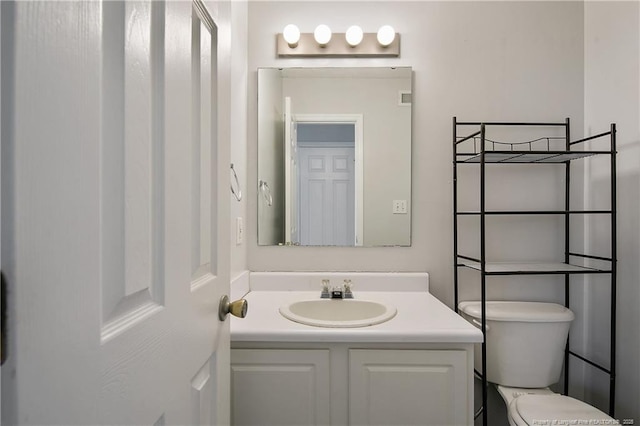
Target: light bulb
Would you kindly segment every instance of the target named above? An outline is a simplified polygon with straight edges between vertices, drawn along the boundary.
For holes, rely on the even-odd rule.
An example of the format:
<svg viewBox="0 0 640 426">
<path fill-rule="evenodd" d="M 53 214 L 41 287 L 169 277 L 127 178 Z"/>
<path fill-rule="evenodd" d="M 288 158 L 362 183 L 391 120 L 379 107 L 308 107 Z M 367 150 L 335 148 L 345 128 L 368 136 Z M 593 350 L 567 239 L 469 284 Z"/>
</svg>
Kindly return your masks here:
<svg viewBox="0 0 640 426">
<path fill-rule="evenodd" d="M 348 28 L 345 35 L 345 38 L 348 44 L 352 47 L 358 46 L 363 39 L 363 31 L 359 26 L 355 25 Z"/>
<path fill-rule="evenodd" d="M 385 26 L 380 27 L 377 33 L 377 39 L 379 44 L 385 47 L 389 46 L 393 42 L 395 38 L 395 31 L 392 26 L 387 25 L 383 25 Z"/>
<path fill-rule="evenodd" d="M 288 43 L 289 47 L 293 48 L 297 46 L 298 42 L 300 39 L 300 32 L 297 26 L 293 24 L 290 24 L 284 27 L 283 36 L 284 40 Z"/>
<path fill-rule="evenodd" d="M 318 44 L 323 47 L 330 42 L 332 34 L 331 29 L 326 25 L 322 24 L 317 26 L 314 32 L 314 38 Z"/>
</svg>

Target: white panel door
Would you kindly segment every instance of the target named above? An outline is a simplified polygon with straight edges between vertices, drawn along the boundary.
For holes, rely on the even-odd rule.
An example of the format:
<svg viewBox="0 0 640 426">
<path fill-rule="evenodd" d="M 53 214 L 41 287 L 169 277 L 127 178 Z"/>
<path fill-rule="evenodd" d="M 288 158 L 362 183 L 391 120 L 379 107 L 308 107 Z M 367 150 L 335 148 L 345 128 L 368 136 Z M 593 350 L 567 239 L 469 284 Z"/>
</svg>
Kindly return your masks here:
<svg viewBox="0 0 640 426">
<path fill-rule="evenodd" d="M 354 147 L 332 147 L 328 148 L 306 147 L 299 147 L 299 154 L 299 233 L 301 245 L 348 246 L 354 246 L 356 242 L 355 221 L 355 206 Z"/>
<path fill-rule="evenodd" d="M 2 51 L 3 65 L 11 61 L 10 73 L 3 72 L 2 129 L 3 186 L 10 189 L 3 193 L 3 269 L 11 290 L 9 374 L 3 374 L 3 424 L 228 424 L 229 352 L 228 323 L 217 320 L 218 300 L 229 290 L 228 239 L 228 149 L 218 136 L 217 107 L 217 29 L 199 3 L 153 1 L 99 2 L 19 2 L 2 4 L 2 40 L 12 47 Z"/>
</svg>

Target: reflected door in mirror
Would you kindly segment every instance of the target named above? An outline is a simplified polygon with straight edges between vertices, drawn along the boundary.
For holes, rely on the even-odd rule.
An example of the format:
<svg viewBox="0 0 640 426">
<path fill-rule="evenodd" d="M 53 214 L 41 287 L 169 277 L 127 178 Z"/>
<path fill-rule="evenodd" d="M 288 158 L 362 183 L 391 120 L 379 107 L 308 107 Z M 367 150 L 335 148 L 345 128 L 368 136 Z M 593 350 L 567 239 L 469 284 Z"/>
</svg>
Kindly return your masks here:
<svg viewBox="0 0 640 426">
<path fill-rule="evenodd" d="M 354 168 L 355 162 L 354 123 L 298 123 L 297 129 L 299 161 L 299 198 L 300 202 L 299 221 L 300 245 L 345 246 L 356 246 L 355 220 L 355 177 Z"/>
</svg>

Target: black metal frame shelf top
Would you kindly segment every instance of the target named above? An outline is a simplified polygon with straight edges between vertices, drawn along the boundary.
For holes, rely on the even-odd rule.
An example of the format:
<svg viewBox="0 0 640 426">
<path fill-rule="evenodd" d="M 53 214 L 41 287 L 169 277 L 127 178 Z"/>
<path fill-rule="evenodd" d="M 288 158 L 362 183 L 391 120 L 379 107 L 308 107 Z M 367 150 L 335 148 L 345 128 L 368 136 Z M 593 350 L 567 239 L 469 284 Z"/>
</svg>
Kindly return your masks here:
<svg viewBox="0 0 640 426">
<path fill-rule="evenodd" d="M 567 395 L 569 386 L 569 364 L 570 356 L 602 371 L 609 375 L 609 414 L 614 417 L 615 395 L 616 295 L 617 265 L 616 216 L 616 125 L 612 123 L 609 131 L 575 141 L 570 141 L 570 121 L 567 117 L 564 122 L 468 122 L 458 121 L 453 117 L 453 174 L 454 300 L 456 313 L 458 311 L 460 282 L 458 268 L 465 268 L 480 272 L 481 317 L 480 329 L 486 337 L 486 302 L 487 278 L 492 276 L 519 275 L 564 275 L 565 290 L 564 305 L 570 308 L 570 293 L 569 276 L 580 274 L 606 274 L 610 276 L 611 301 L 610 356 L 608 368 L 571 350 L 568 340 L 565 351 L 563 394 Z M 564 260 L 557 262 L 492 262 L 487 259 L 486 250 L 487 233 L 486 220 L 488 216 L 498 217 L 512 215 L 553 215 L 564 216 Z M 486 166 L 500 164 L 557 164 L 564 167 L 564 209 L 550 210 L 486 210 L 487 181 L 486 176 Z M 576 160 L 602 155 L 610 157 L 610 209 L 572 209 L 570 205 L 570 191 L 571 163 Z M 610 256 L 599 256 L 569 251 L 570 223 L 573 217 L 584 215 L 606 215 L 610 217 Z M 472 165 L 480 168 L 480 206 L 478 211 L 458 211 L 458 182 L 457 167 Z M 562 132 L 563 136 L 554 135 L 538 137 L 532 140 L 513 142 L 501 142 L 487 138 L 487 128 L 500 126 L 530 128 L 555 128 L 555 133 Z M 475 216 L 479 218 L 480 257 L 471 257 L 458 252 L 458 219 L 463 216 Z M 483 425 L 488 425 L 487 391 L 488 387 L 487 376 L 476 371 L 476 375 L 482 380 L 482 405 L 476 413 L 476 418 L 482 414 Z M 586 141 L 598 140 L 606 148 L 601 150 L 583 149 Z M 482 371 L 487 372 L 486 351 L 486 338 L 482 344 Z M 476 127 L 472 133 L 459 136 L 459 129 Z M 595 261 L 600 267 L 591 266 Z M 588 267 L 579 263 L 588 262 Z"/>
<path fill-rule="evenodd" d="M 519 274 L 542 275 L 567 274 L 604 274 L 611 273 L 611 269 L 602 269 L 558 262 L 485 262 L 485 271 L 486 275 L 508 275 Z M 465 256 L 458 255 L 458 267 L 462 266 L 482 272 L 482 267 L 479 260 L 473 260 Z"/>
</svg>

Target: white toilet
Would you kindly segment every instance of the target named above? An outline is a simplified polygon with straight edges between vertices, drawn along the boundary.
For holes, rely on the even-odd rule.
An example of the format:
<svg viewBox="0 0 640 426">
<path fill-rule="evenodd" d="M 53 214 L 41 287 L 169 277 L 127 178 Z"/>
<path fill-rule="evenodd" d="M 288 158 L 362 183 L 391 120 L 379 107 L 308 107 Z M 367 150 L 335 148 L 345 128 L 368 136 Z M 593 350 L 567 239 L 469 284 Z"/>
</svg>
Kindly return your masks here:
<svg viewBox="0 0 640 426">
<path fill-rule="evenodd" d="M 550 424 L 557 420 L 571 421 L 614 420 L 598 409 L 576 399 L 551 392 L 548 386 L 558 382 L 561 374 L 565 346 L 571 321 L 575 318 L 573 312 L 563 306 L 552 303 L 530 302 L 491 301 L 486 303 L 486 350 L 487 380 L 496 385 L 506 404 L 510 425 L 515 426 Z M 481 303 L 476 301 L 468 301 L 459 303 L 459 310 L 466 319 L 480 328 L 481 320 Z M 475 351 L 475 365 L 477 370 L 481 372 L 481 348 L 478 344 Z"/>
</svg>

